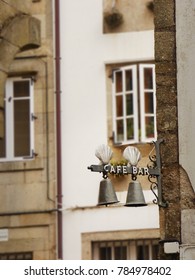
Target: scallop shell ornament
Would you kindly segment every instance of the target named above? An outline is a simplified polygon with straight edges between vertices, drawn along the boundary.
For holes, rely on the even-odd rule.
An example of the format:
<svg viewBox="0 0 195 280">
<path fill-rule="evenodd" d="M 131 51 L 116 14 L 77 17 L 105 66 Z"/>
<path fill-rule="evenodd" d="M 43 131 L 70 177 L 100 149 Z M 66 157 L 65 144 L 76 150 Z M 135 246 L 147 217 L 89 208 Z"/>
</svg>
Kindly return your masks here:
<svg viewBox="0 0 195 280">
<path fill-rule="evenodd" d="M 126 147 L 123 153 L 123 157 L 129 162 L 131 166 L 137 166 L 137 165 L 141 158 L 141 154 L 139 150 L 135 147 L 128 146 L 130 147 Z"/>
<path fill-rule="evenodd" d="M 113 153 L 110 147 L 104 144 L 103 144 L 99 146 L 96 150 L 95 154 L 98 159 L 99 159 L 102 164 L 108 164 L 113 155 Z"/>
</svg>

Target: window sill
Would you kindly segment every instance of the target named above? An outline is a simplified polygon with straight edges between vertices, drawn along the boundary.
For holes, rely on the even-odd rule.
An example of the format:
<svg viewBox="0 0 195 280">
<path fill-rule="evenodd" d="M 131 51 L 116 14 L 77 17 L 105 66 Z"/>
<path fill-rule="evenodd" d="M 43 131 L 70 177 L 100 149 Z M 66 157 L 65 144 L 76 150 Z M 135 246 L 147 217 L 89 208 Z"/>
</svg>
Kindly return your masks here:
<svg viewBox="0 0 195 280">
<path fill-rule="evenodd" d="M 120 146 L 135 145 L 150 144 L 157 140 L 156 138 L 148 138 L 144 139 L 141 141 L 141 140 L 139 141 L 137 140 L 133 141 L 135 140 L 130 141 L 118 142 L 113 142 L 113 145 L 116 146 Z"/>
<path fill-rule="evenodd" d="M 36 170 L 40 170 L 44 169 L 43 162 L 44 161 L 40 158 L 33 158 L 35 159 L 28 160 L 18 161 L 0 162 L 0 173 L 5 172 L 26 171 Z"/>
</svg>

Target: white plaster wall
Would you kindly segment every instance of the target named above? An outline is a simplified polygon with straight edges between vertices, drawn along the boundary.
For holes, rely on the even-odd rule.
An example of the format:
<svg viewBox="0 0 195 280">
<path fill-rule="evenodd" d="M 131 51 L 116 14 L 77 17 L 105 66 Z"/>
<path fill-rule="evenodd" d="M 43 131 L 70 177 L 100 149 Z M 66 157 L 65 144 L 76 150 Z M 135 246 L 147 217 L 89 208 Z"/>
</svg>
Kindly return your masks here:
<svg viewBox="0 0 195 280">
<path fill-rule="evenodd" d="M 64 219 L 66 222 L 64 227 L 64 231 L 63 235 L 64 239 L 64 248 L 63 255 L 64 259 L 81 259 L 81 233 L 92 232 L 110 231 L 121 230 L 146 229 L 154 228 L 155 229 L 159 227 L 159 222 L 158 207 L 152 204 L 147 205 L 149 206 L 135 208 L 119 206 L 100 208 L 66 211 L 64 213 Z"/>
<path fill-rule="evenodd" d="M 178 74 L 177 72 L 178 92 L 178 111 L 179 133 L 179 147 L 180 163 L 187 172 L 191 181 L 192 185 L 195 191 L 195 177 L 194 168 L 195 150 L 194 146 L 195 132 L 195 126 L 194 122 L 195 118 L 195 111 L 194 107 L 195 103 L 195 31 L 195 0 L 186 0 L 184 1 L 176 0 L 176 26 L 177 34 L 176 32 L 177 48 L 177 66 Z"/>
<path fill-rule="evenodd" d="M 141 225 L 158 228 L 158 213 L 152 216 L 150 210 L 132 210 L 127 210 L 127 208 L 102 209 L 79 211 L 71 211 L 67 209 L 79 206 L 93 206 L 97 204 L 97 200 L 101 175 L 86 169 L 92 164 L 97 164 L 98 160 L 95 156 L 95 150 L 101 143 L 107 143 L 107 125 L 106 96 L 105 67 L 105 63 L 131 61 L 154 59 L 154 52 L 153 31 L 140 32 L 136 33 L 126 33 L 107 35 L 103 35 L 102 30 L 102 1 L 98 0 L 60 0 L 61 20 L 61 70 L 62 106 L 61 110 L 62 120 L 62 157 L 63 189 L 64 259 L 81 259 L 81 232 L 101 230 L 108 230 L 127 229 L 131 227 L 137 228 Z M 141 213 L 139 223 L 137 219 L 138 212 Z M 142 217 L 145 212 L 149 218 Z M 136 217 L 135 222 L 132 217 Z"/>
</svg>

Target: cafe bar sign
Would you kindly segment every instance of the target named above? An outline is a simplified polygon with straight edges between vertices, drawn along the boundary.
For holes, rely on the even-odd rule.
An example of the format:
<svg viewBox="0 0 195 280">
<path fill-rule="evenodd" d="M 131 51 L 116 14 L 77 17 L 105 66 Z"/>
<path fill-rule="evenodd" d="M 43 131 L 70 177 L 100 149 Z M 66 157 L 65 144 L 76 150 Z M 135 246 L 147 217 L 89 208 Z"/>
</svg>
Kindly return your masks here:
<svg viewBox="0 0 195 280">
<path fill-rule="evenodd" d="M 163 141 L 159 140 L 156 142 L 154 142 L 155 147 L 156 151 L 156 155 L 149 155 L 149 162 L 147 166 L 142 167 L 138 166 L 138 162 L 139 162 L 141 158 L 141 154 L 139 150 L 135 147 L 131 146 L 126 147 L 124 151 L 123 152 L 123 157 L 127 162 L 127 164 L 112 164 L 110 161 L 113 155 L 113 153 L 109 147 L 107 146 L 103 146 L 103 145 L 96 150 L 96 156 L 100 161 L 99 165 L 92 165 L 87 168 L 91 170 L 91 171 L 103 173 L 104 178 L 108 177 L 109 174 L 122 175 L 126 175 L 131 174 L 133 179 L 135 180 L 137 176 L 141 175 L 142 176 L 148 176 L 150 177 L 155 176 L 159 176 L 161 172 L 160 171 L 161 167 L 159 154 L 159 145 Z"/>
<path fill-rule="evenodd" d="M 123 154 L 123 158 L 127 161 L 127 165 L 118 164 L 120 165 L 115 165 L 110 163 L 113 153 L 110 147 L 106 145 L 102 145 L 97 148 L 95 155 L 100 161 L 100 163 L 96 165 L 92 165 L 88 166 L 88 169 L 94 172 L 102 173 L 104 181 L 102 180 L 103 184 L 108 187 L 109 183 L 108 176 L 109 174 L 120 175 L 126 175 L 131 174 L 131 178 L 133 181 L 133 188 L 140 183 L 137 181 L 137 176 L 147 176 L 150 183 L 150 188 L 156 198 L 152 201 L 162 207 L 166 207 L 168 206 L 167 202 L 163 200 L 162 194 L 161 177 L 161 167 L 160 148 L 160 144 L 164 141 L 161 139 L 159 139 L 155 142 L 153 142 L 153 147 L 151 151 L 148 156 L 149 160 L 148 166 L 140 167 L 138 165 L 139 160 L 140 162 L 141 157 L 141 153 L 137 148 L 132 146 L 128 146 L 124 149 Z M 105 201 L 105 206 L 109 202 Z M 131 203 L 131 205 L 135 205 L 135 203 Z M 145 206 L 145 203 L 141 204 Z"/>
<path fill-rule="evenodd" d="M 107 164 L 103 166 L 103 172 L 113 174 L 120 174 L 125 175 L 130 174 L 137 175 L 141 175 L 145 176 L 146 175 L 150 175 L 148 167 L 144 167 L 130 166 L 132 167 L 125 165 L 115 165 Z"/>
</svg>

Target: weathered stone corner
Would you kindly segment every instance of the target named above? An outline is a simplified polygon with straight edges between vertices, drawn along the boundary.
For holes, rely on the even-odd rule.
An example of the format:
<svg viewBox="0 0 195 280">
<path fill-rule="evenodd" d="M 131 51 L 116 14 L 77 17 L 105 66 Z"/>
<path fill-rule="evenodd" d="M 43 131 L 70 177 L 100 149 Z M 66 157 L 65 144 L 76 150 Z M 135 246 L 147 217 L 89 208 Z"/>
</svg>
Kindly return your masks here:
<svg viewBox="0 0 195 280">
<path fill-rule="evenodd" d="M 40 21 L 37 19 L 29 15 L 22 15 L 24 14 L 14 17 L 13 19 L 3 30 L 1 36 L 2 38 L 19 49 L 19 51 L 35 48 L 39 47 L 41 45 L 40 26 Z"/>
<path fill-rule="evenodd" d="M 195 193 L 192 186 L 191 182 L 187 173 L 181 165 L 180 167 L 180 183 L 181 201 L 181 208 L 182 210 L 187 209 L 195 209 Z"/>
<path fill-rule="evenodd" d="M 9 22 L 4 27 L 0 35 L 1 36 L 0 45 L 0 93 L 0 138 L 3 137 L 3 130 L 4 132 L 3 125 L 4 121 L 3 120 L 3 98 L 5 83 L 11 64 L 15 57 L 17 53 L 27 50 L 40 47 L 41 43 L 41 34 L 40 21 L 37 19 L 29 15 L 19 14 L 13 18 L 6 22 Z"/>
</svg>

